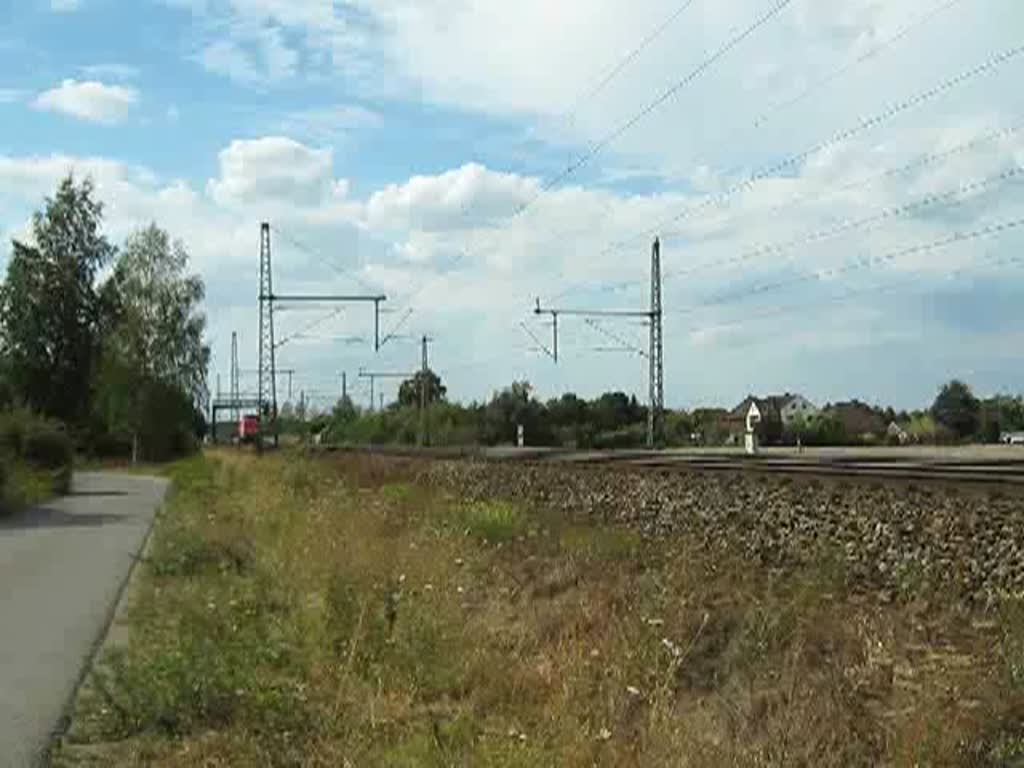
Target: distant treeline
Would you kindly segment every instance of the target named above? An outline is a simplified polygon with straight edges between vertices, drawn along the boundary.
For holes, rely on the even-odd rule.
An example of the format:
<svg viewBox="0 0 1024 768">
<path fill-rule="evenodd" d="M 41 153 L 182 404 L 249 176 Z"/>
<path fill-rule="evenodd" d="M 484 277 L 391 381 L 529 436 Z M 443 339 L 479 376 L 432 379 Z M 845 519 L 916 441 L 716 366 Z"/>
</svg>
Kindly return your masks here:
<svg viewBox="0 0 1024 768">
<path fill-rule="evenodd" d="M 431 446 L 515 444 L 518 428 L 522 425 L 527 445 L 606 449 L 643 447 L 646 443 L 648 408 L 635 397 L 616 391 L 588 400 L 571 393 L 545 402 L 536 398 L 529 383 L 519 381 L 494 394 L 488 402 L 465 405 L 446 401 L 446 388 L 432 371 L 428 376 L 426 417 L 419 409 L 419 376 L 403 384 L 397 401 L 380 411 L 358 409 L 349 398 L 339 401 L 331 413 L 308 418 L 287 408 L 282 417 L 281 430 L 337 444 L 416 444 L 423 429 Z M 812 416 L 784 423 L 775 415 L 757 428 L 764 444 L 847 445 L 920 443 L 997 442 L 1006 433 L 1024 429 L 1024 400 L 1017 395 L 978 400 L 965 383 L 954 381 L 944 386 L 930 409 L 907 412 L 855 402 L 826 406 Z M 745 428 L 745 415 L 733 409 L 707 408 L 690 411 L 668 410 L 664 417 L 664 446 L 669 447 L 730 445 L 740 442 Z"/>
</svg>

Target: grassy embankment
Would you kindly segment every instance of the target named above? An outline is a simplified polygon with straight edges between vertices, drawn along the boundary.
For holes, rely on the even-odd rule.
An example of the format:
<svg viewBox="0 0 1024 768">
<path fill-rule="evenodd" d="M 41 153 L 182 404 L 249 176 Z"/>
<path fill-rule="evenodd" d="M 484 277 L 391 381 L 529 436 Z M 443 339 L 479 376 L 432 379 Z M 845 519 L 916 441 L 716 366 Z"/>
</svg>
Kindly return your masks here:
<svg viewBox="0 0 1024 768">
<path fill-rule="evenodd" d="M 628 530 L 574 523 L 497 501 L 471 504 L 416 485 L 401 467 L 353 457 L 332 463 L 222 453 L 177 464 L 173 497 L 161 516 L 130 615 L 130 642 L 103 662 L 78 701 L 75 727 L 57 758 L 57 765 L 581 766 L 864 765 L 1001 765 L 1024 753 L 1024 612 L 1011 606 L 989 618 L 923 605 L 888 606 L 845 590 L 831 570 L 784 575 L 756 572 L 741 560 L 713 562 L 681 541 L 644 541 Z"/>
</svg>

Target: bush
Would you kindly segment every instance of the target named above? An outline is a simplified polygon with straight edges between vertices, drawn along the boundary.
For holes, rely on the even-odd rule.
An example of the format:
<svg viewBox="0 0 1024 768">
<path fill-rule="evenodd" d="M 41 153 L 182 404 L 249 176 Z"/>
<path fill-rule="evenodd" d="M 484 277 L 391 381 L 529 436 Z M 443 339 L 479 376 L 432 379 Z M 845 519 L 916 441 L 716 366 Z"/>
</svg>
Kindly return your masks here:
<svg viewBox="0 0 1024 768">
<path fill-rule="evenodd" d="M 22 408 L 0 413 L 0 450 L 11 456 L 21 458 L 23 454 L 26 437 L 40 421 L 29 411 Z"/>
<path fill-rule="evenodd" d="M 40 423 L 25 436 L 22 457 L 26 462 L 35 467 L 45 469 L 56 470 L 70 467 L 73 460 L 73 446 L 70 437 L 62 430 L 50 424 Z"/>
<path fill-rule="evenodd" d="M 7 495 L 7 485 L 8 473 L 9 471 L 6 463 L 1 456 L 0 459 L 0 513 L 4 512 L 5 502 Z"/>
</svg>

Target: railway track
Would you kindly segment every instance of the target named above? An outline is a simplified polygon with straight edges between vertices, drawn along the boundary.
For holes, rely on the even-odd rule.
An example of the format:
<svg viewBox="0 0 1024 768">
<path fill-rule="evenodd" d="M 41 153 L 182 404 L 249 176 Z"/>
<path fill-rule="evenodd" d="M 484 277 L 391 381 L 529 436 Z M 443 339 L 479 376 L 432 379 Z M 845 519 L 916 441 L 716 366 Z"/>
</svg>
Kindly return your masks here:
<svg viewBox="0 0 1024 768">
<path fill-rule="evenodd" d="M 809 478 L 862 479 L 1024 487 L 1024 450 L 1020 456 L 960 457 L 939 453 L 933 455 L 860 452 L 837 454 L 764 454 L 752 457 L 731 453 L 709 453 L 626 451 L 575 451 L 558 449 L 468 448 L 425 448 L 378 446 L 360 446 L 341 450 L 412 458 L 469 459 L 499 462 L 558 464 L 570 466 L 605 466 L 611 469 L 668 472 L 736 472 L 770 474 Z"/>
</svg>

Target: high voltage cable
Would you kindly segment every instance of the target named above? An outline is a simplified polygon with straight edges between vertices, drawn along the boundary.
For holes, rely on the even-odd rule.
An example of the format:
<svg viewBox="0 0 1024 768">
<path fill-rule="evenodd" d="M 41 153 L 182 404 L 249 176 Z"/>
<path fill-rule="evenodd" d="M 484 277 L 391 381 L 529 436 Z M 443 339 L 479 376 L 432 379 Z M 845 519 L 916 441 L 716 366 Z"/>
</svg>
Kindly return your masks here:
<svg viewBox="0 0 1024 768">
<path fill-rule="evenodd" d="M 583 321 L 593 329 L 605 336 L 605 337 L 622 345 L 621 351 L 628 351 L 638 355 L 643 358 L 649 358 L 649 354 L 645 351 L 620 335 L 613 332 L 605 328 L 599 323 L 588 318 Z"/>
<path fill-rule="evenodd" d="M 842 65 L 828 74 L 811 83 L 794 97 L 776 103 L 768 108 L 754 121 L 753 126 L 757 129 L 780 111 L 799 103 L 816 90 L 834 81 L 861 64 L 877 56 L 938 16 L 964 0 L 946 0 L 903 26 L 893 35 L 854 59 Z"/>
<path fill-rule="evenodd" d="M 603 77 L 592 87 L 579 96 L 562 116 L 562 120 L 571 120 L 578 111 L 583 102 L 592 98 L 602 91 L 613 81 L 675 22 L 696 0 L 685 0 L 673 13 L 651 32 L 631 51 L 623 58 Z"/>
<path fill-rule="evenodd" d="M 610 145 L 688 85 L 698 79 L 735 48 L 782 12 L 794 0 L 781 0 L 741 32 L 728 40 L 694 69 L 623 123 L 590 147 L 586 152 L 570 164 L 566 169 L 542 184 L 537 193 L 527 201 L 517 206 L 506 220 L 505 225 L 525 213 L 548 191 L 582 168 Z M 458 264 L 469 254 L 464 250 L 449 264 L 449 269 Z M 425 284 L 411 295 L 417 296 L 425 289 Z M 442 276 L 438 275 L 426 284 Z"/>
<path fill-rule="evenodd" d="M 683 331 L 690 335 L 709 332 L 727 328 L 742 327 L 750 323 L 773 317 L 789 314 L 825 304 L 830 306 L 864 296 L 890 293 L 910 287 L 920 287 L 920 282 L 916 280 L 904 280 L 894 283 L 879 285 L 853 290 L 807 302 L 800 302 L 744 315 L 743 317 L 702 326 L 693 326 Z M 996 259 L 983 259 L 978 262 L 964 265 L 945 274 L 946 278 L 958 277 L 978 266 L 998 267 L 1012 265 L 1024 265 L 1024 256 L 1012 256 Z"/>
<path fill-rule="evenodd" d="M 684 269 L 666 273 L 663 279 L 693 274 L 704 270 L 731 266 L 743 263 L 760 256 L 783 253 L 797 246 L 818 243 L 872 225 L 915 214 L 923 210 L 938 206 L 964 204 L 970 200 L 956 200 L 958 196 L 967 195 L 1005 182 L 1024 174 L 1024 167 L 1014 166 L 998 174 L 942 192 L 930 194 L 906 204 L 884 208 L 877 213 L 860 219 L 848 219 L 836 225 L 785 241 L 758 247 L 727 259 L 714 262 L 708 262 Z"/>
<path fill-rule="evenodd" d="M 304 326 L 301 330 L 286 337 L 276 343 L 274 348 L 278 349 L 289 343 L 305 336 L 308 332 L 317 328 L 338 317 L 345 312 L 344 308 L 339 308 L 320 318 Z"/>
<path fill-rule="evenodd" d="M 788 101 L 774 105 L 754 121 L 753 127 L 758 128 L 769 116 L 789 107 L 805 98 L 811 91 L 835 81 L 856 67 L 862 64 L 908 36 L 914 31 L 922 27 L 942 12 L 964 0 L 946 0 L 917 19 L 906 24 L 893 36 L 819 81 L 810 85 L 798 96 Z M 617 243 L 609 249 L 605 249 L 605 253 L 614 248 L 619 247 L 630 241 L 626 240 Z M 556 295 L 552 300 L 565 295 L 569 291 Z M 659 233 L 664 240 L 666 233 Z M 733 137 L 738 131 L 732 131 Z"/>
<path fill-rule="evenodd" d="M 677 310 L 668 314 L 690 315 L 707 307 L 727 304 L 742 299 L 794 285 L 835 277 L 862 269 L 867 269 L 908 256 L 931 252 L 964 242 L 995 235 L 1024 226 L 1024 217 L 992 224 L 982 228 L 965 233 L 958 232 L 943 239 L 896 250 L 877 256 L 864 258 L 844 264 L 839 267 L 801 274 L 788 279 L 759 285 L 747 290 L 730 294 L 723 294 L 708 300 L 698 306 Z"/>
<path fill-rule="evenodd" d="M 758 214 L 767 215 L 795 207 L 809 199 L 818 202 L 836 197 L 840 194 L 869 186 L 875 183 L 925 168 L 950 158 L 965 154 L 985 144 L 1012 136 L 1024 129 L 1024 121 L 1018 120 L 1006 128 L 996 129 L 942 151 L 924 154 L 902 165 L 888 168 L 868 176 L 822 190 L 815 190 L 801 193 L 779 204 L 764 208 L 744 211 L 717 221 L 718 224 L 741 221 Z M 557 300 L 577 290 L 589 289 L 601 292 L 617 292 L 648 284 L 648 280 L 631 280 L 624 281 L 582 284 L 567 289 L 550 300 Z M 714 267 L 712 262 L 690 268 L 668 271 L 662 276 L 665 281 L 700 270 L 705 267 Z M 666 232 L 661 235 L 663 242 L 684 234 L 682 230 Z"/>
<path fill-rule="evenodd" d="M 849 140 L 892 119 L 901 114 L 928 102 L 965 83 L 990 71 L 1024 53 L 1024 46 L 1017 46 L 995 55 L 984 62 L 949 79 L 932 88 L 896 103 L 877 114 L 835 134 L 803 151 L 784 160 L 756 171 L 748 178 L 735 184 L 724 191 L 684 210 L 641 234 L 616 243 L 604 252 L 612 250 L 636 239 L 655 235 L 670 225 L 689 218 L 710 207 L 722 205 L 740 192 L 747 190 L 763 180 L 802 163 L 825 150 Z"/>
<path fill-rule="evenodd" d="M 757 208 L 745 211 L 720 219 L 716 223 L 741 221 L 756 214 L 766 215 L 786 210 L 813 198 L 814 202 L 833 198 L 842 193 L 865 187 L 886 179 L 906 174 L 968 152 L 984 144 L 1008 137 L 1024 129 L 1024 121 L 1017 121 L 1008 127 L 994 130 L 942 151 L 922 155 L 905 164 L 887 169 L 840 185 L 821 190 L 802 192 L 781 203 L 763 208 Z M 661 233 L 661 239 L 665 241 L 686 234 L 682 229 Z"/>
<path fill-rule="evenodd" d="M 737 35 L 718 48 L 713 54 L 702 61 L 698 66 L 619 126 L 594 144 L 563 171 L 543 184 L 538 195 L 515 210 L 510 218 L 515 218 L 526 210 L 543 194 L 576 172 L 646 117 L 674 96 L 685 87 L 700 77 L 731 51 L 762 27 L 782 12 L 794 0 L 780 0 L 777 4 Z"/>
<path fill-rule="evenodd" d="M 350 278 L 359 284 L 364 288 L 372 292 L 378 291 L 378 288 L 369 284 L 349 269 L 344 268 L 325 256 L 320 252 L 304 244 L 300 241 L 283 231 L 276 225 L 272 225 L 271 229 L 295 247 L 329 267 L 340 275 Z"/>
</svg>

